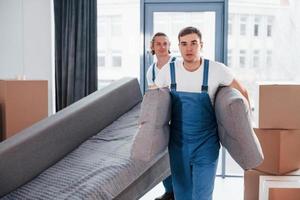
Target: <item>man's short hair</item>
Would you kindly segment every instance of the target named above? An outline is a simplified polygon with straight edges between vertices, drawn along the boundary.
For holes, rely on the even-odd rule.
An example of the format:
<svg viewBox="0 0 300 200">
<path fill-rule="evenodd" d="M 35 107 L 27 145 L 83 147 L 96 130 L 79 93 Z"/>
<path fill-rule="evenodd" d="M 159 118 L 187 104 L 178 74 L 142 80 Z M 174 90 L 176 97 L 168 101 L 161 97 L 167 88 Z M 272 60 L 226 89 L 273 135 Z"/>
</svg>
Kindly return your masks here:
<svg viewBox="0 0 300 200">
<path fill-rule="evenodd" d="M 190 27 L 186 27 L 181 30 L 178 35 L 178 41 L 180 41 L 180 37 L 182 37 L 186 35 L 193 34 L 193 33 L 197 34 L 197 35 L 199 38 L 200 42 L 202 42 L 202 35 L 200 31 L 196 27 L 188 26 Z"/>
<path fill-rule="evenodd" d="M 152 37 L 151 42 L 151 46 L 154 45 L 155 38 L 161 36 L 167 37 L 168 39 L 168 37 L 165 33 L 161 32 L 158 32 Z M 154 55 L 155 55 L 155 51 L 151 49 L 151 54 Z M 169 49 L 168 51 L 169 55 L 171 53 Z"/>
</svg>

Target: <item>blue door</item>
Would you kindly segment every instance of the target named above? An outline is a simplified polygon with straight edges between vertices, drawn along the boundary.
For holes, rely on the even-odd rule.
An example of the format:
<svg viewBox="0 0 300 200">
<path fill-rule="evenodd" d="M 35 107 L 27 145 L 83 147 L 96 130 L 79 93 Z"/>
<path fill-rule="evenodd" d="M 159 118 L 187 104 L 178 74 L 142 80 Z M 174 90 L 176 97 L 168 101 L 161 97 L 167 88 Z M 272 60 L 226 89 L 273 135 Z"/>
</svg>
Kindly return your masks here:
<svg viewBox="0 0 300 200">
<path fill-rule="evenodd" d="M 143 55 L 141 59 L 142 66 L 141 69 L 141 86 L 144 92 L 147 87 L 145 76 L 147 69 L 155 59 L 150 52 L 150 42 L 153 34 L 157 32 L 163 32 L 167 34 L 171 42 L 171 51 L 173 56 L 179 56 L 178 42 L 177 35 L 181 29 L 187 26 L 195 26 L 201 31 L 203 39 L 204 46 L 202 54 L 207 58 L 217 61 L 225 63 L 227 62 L 227 22 L 227 0 L 206 0 L 208 1 L 198 0 L 181 1 L 175 0 L 171 1 L 163 0 L 145 0 L 141 2 L 141 32 L 143 36 Z M 225 177 L 225 150 L 222 148 L 222 157 L 219 162 L 218 173 Z"/>
</svg>

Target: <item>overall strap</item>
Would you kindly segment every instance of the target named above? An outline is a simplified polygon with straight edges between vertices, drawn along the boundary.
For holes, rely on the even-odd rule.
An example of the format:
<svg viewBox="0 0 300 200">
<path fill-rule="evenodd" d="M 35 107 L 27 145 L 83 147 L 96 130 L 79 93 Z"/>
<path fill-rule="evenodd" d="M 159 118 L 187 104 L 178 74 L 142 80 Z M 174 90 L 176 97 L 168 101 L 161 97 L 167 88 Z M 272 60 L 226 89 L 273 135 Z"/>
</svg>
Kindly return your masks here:
<svg viewBox="0 0 300 200">
<path fill-rule="evenodd" d="M 171 61 L 169 62 L 174 62 L 176 59 L 176 57 L 172 57 Z"/>
<path fill-rule="evenodd" d="M 153 63 L 152 68 L 152 81 L 154 82 L 156 78 L 155 73 L 155 63 Z"/>
<path fill-rule="evenodd" d="M 201 89 L 202 92 L 207 92 L 208 90 L 208 81 L 209 65 L 209 60 L 205 59 L 204 60 L 204 64 L 203 77 L 203 81 Z"/>
<path fill-rule="evenodd" d="M 170 84 L 171 91 L 176 91 L 176 85 L 175 70 L 175 66 L 174 62 L 170 62 L 170 70 L 171 82 L 171 86 Z"/>
</svg>

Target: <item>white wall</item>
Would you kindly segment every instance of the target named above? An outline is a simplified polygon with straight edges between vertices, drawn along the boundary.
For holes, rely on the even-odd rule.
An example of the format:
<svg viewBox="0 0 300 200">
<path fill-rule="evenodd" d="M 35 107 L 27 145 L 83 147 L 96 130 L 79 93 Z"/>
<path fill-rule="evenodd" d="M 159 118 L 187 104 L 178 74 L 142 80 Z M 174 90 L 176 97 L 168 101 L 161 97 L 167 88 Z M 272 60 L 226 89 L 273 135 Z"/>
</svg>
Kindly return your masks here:
<svg viewBox="0 0 300 200">
<path fill-rule="evenodd" d="M 0 0 L 0 79 L 14 79 L 19 75 L 25 75 L 27 79 L 39 79 L 48 80 L 49 110 L 49 114 L 53 113 L 54 108 L 53 104 L 54 94 L 54 68 L 53 21 L 53 9 L 52 0 Z"/>
<path fill-rule="evenodd" d="M 22 15 L 22 0 L 0 0 L 0 79 L 7 78 L 11 78 L 15 77 L 18 73 L 22 73 L 23 61 L 23 36 L 22 31 L 23 33 L 22 22 L 23 24 Z"/>
</svg>

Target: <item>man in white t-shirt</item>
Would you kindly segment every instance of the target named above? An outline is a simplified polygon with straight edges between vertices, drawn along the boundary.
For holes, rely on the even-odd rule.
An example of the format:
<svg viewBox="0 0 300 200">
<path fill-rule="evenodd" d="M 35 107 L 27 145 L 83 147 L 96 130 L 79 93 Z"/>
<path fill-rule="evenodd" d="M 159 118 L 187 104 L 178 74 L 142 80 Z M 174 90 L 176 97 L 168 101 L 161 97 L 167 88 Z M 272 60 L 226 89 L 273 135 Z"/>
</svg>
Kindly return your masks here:
<svg viewBox="0 0 300 200">
<path fill-rule="evenodd" d="M 151 65 L 149 67 L 146 75 L 147 79 L 148 87 L 150 88 L 154 86 L 154 82 L 155 80 L 162 68 L 168 68 L 170 62 L 174 62 L 176 58 L 170 56 L 170 43 L 169 39 L 165 33 L 159 32 L 152 37 L 151 44 L 151 53 L 156 56 L 157 62 L 155 62 Z M 163 180 L 163 184 L 165 189 L 165 193 L 161 196 L 156 198 L 155 200 L 174 200 L 174 196 L 173 192 L 172 181 L 171 176 L 170 176 Z"/>
<path fill-rule="evenodd" d="M 172 109 L 171 130 L 169 148 L 171 170 L 174 194 L 176 200 L 211 200 L 214 186 L 214 182 L 219 154 L 219 141 L 213 104 L 216 92 L 219 86 L 229 86 L 237 89 L 248 99 L 247 91 L 244 88 L 234 77 L 230 69 L 223 64 L 205 59 L 200 56 L 200 51 L 203 46 L 201 33 L 196 27 L 186 27 L 178 34 L 179 47 L 183 60 L 171 63 L 169 67 L 163 67 L 155 81 L 155 85 L 159 87 L 169 87 L 172 98 Z"/>
</svg>

